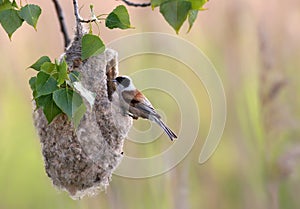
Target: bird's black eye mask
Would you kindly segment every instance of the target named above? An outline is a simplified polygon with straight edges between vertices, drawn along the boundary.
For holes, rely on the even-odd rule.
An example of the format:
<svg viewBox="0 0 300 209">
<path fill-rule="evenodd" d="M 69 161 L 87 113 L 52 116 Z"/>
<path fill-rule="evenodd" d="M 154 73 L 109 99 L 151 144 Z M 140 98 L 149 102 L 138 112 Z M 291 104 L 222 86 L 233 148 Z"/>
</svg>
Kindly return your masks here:
<svg viewBox="0 0 300 209">
<path fill-rule="evenodd" d="M 130 80 L 128 78 L 124 77 L 117 77 L 116 80 L 118 84 L 120 84 L 126 88 L 127 87 L 130 85 Z"/>
</svg>

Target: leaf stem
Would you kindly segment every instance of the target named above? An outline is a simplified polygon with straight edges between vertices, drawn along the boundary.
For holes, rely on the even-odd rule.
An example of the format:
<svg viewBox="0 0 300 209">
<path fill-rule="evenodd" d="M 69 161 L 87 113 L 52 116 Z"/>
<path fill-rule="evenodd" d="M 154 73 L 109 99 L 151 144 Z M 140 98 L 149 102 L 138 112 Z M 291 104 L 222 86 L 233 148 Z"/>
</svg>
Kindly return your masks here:
<svg viewBox="0 0 300 209">
<path fill-rule="evenodd" d="M 103 16 L 108 16 L 110 14 L 101 14 L 96 17 L 99 18 Z"/>
</svg>

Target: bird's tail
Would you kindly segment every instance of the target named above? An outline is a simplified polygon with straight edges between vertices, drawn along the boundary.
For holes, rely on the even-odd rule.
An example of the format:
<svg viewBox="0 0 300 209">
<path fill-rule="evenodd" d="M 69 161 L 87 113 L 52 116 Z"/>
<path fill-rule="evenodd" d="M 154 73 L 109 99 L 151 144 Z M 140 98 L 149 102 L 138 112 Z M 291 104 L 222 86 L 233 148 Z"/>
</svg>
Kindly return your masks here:
<svg viewBox="0 0 300 209">
<path fill-rule="evenodd" d="M 153 121 L 154 121 L 162 128 L 172 141 L 173 141 L 174 138 L 177 138 L 177 135 L 169 128 L 167 126 L 162 120 L 154 116 L 153 118 L 152 116 Z"/>
</svg>

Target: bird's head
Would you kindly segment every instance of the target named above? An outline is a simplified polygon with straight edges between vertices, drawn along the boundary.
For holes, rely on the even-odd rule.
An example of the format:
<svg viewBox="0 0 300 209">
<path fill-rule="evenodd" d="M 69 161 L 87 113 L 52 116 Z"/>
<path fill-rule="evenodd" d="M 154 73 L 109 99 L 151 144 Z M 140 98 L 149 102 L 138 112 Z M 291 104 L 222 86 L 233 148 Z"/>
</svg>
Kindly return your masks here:
<svg viewBox="0 0 300 209">
<path fill-rule="evenodd" d="M 116 83 L 119 89 L 123 91 L 123 90 L 130 91 L 134 90 L 136 89 L 133 83 L 131 78 L 127 76 L 119 76 L 114 79 L 114 80 Z"/>
</svg>

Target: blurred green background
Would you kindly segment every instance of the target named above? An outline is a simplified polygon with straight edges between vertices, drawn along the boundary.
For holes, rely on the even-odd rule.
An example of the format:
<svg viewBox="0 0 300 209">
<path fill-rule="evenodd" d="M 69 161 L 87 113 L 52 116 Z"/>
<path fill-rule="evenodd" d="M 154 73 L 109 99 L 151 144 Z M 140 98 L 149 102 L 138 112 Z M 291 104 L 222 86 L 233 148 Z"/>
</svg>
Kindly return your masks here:
<svg viewBox="0 0 300 209">
<path fill-rule="evenodd" d="M 227 101 L 227 122 L 221 142 L 211 159 L 203 165 L 198 164 L 198 157 L 210 124 L 210 104 L 204 88 L 194 84 L 193 75 L 180 73 L 180 66 L 174 65 L 174 72 L 190 83 L 191 87 L 197 94 L 201 123 L 199 135 L 191 152 L 177 167 L 162 175 L 144 179 L 132 179 L 114 176 L 108 189 L 95 197 L 88 197 L 78 201 L 71 200 L 65 192 L 57 191 L 51 184 L 50 180 L 45 174 L 39 141 L 34 128 L 32 118 L 31 96 L 28 80 L 34 72 L 24 69 L 43 55 L 48 55 L 53 59 L 59 57 L 63 50 L 63 41 L 52 1 L 31 0 L 30 3 L 39 4 L 43 10 L 36 32 L 29 25 L 24 25 L 15 33 L 10 42 L 2 27 L 0 31 L 0 84 L 0 209 L 71 208 L 85 209 L 102 208 L 118 209 L 147 208 L 169 208 L 188 209 L 210 208 L 227 209 L 254 208 L 258 209 L 273 208 L 295 209 L 300 207 L 299 193 L 300 189 L 300 144 L 299 140 L 300 88 L 300 1 L 294 0 L 265 2 L 257 0 L 249 1 L 238 0 L 222 1 L 211 1 L 206 6 L 208 10 L 201 12 L 191 32 L 187 34 L 187 25 L 183 27 L 179 36 L 198 46 L 210 59 L 216 67 L 224 85 Z M 100 35 L 106 43 L 123 36 L 140 32 L 160 32 L 174 34 L 173 30 L 164 20 L 157 10 L 153 11 L 149 8 L 128 8 L 135 29 L 123 31 L 119 30 L 109 31 L 100 23 Z M 146 156 L 159 153 L 156 149 L 165 149 L 170 144 L 163 135 L 163 139 L 149 144 L 134 147 L 130 142 L 125 142 L 125 153 Z M 82 16 L 88 17 L 89 3 L 94 3 L 96 13 L 107 13 L 121 2 L 112 0 L 97 0 L 92 1 L 80 1 Z M 61 1 L 70 33 L 73 32 L 74 22 L 71 1 Z M 120 73 L 127 74 L 139 69 L 138 57 L 134 62 L 124 62 L 124 66 L 131 66 L 131 71 L 125 71 L 120 64 Z M 150 92 L 146 91 L 154 105 L 164 109 L 169 104 L 160 104 Z M 172 67 L 172 61 L 162 58 L 156 60 L 161 66 Z M 178 131 L 176 119 L 167 122 Z M 149 126 L 145 121 L 135 123 L 136 127 Z M 153 61 L 149 58 L 149 68 Z"/>
</svg>

